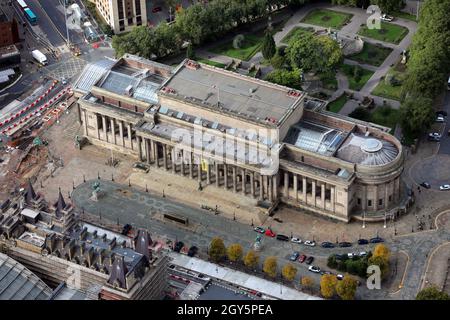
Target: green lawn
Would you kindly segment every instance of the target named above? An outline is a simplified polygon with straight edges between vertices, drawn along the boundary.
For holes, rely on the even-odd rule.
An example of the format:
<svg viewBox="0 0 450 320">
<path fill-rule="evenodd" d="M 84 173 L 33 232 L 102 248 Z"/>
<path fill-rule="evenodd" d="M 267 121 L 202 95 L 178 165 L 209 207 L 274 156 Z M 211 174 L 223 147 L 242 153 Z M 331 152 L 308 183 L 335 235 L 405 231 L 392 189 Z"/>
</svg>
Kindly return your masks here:
<svg viewBox="0 0 450 320">
<path fill-rule="evenodd" d="M 377 40 L 391 43 L 395 44 L 399 44 L 403 38 L 407 35 L 408 29 L 404 27 L 397 25 L 385 22 L 381 22 L 381 29 L 369 29 L 365 24 L 361 27 L 358 33 L 359 35 L 371 38 Z"/>
<path fill-rule="evenodd" d="M 382 78 L 382 79 L 377 86 L 372 92 L 373 95 L 395 100 L 400 100 L 401 97 L 402 87 L 403 86 L 399 85 L 393 86 L 385 82 L 384 78 Z M 393 74 L 396 79 L 398 79 L 401 83 L 405 78 L 407 73 L 403 72 L 399 72 L 394 70 L 396 69 L 392 69 L 387 73 L 389 74 Z"/>
<path fill-rule="evenodd" d="M 225 68 L 226 66 L 225 64 L 221 63 L 206 59 L 196 57 L 195 60 L 202 63 L 216 67 L 221 68 Z"/>
<path fill-rule="evenodd" d="M 231 40 L 223 44 L 217 46 L 211 49 L 212 52 L 219 54 L 224 55 L 246 61 L 250 59 L 259 51 L 262 44 L 263 35 L 254 35 L 248 34 L 244 36 L 244 40 L 240 48 L 234 48 L 234 42 L 235 41 Z"/>
<path fill-rule="evenodd" d="M 414 15 L 401 11 L 397 11 L 393 12 L 392 16 L 399 18 L 400 18 L 412 21 L 417 22 L 416 15 Z"/>
<path fill-rule="evenodd" d="M 349 21 L 350 21 L 353 15 L 351 14 L 343 13 L 331 10 L 323 9 L 317 9 L 310 12 L 301 22 L 314 25 L 321 26 L 327 28 L 340 29 Z"/>
<path fill-rule="evenodd" d="M 371 117 L 370 122 L 371 122 L 384 126 L 391 128 L 392 132 L 395 128 L 395 127 L 399 120 L 399 110 L 386 106 L 376 108 L 371 114 Z"/>
<path fill-rule="evenodd" d="M 347 101 L 348 99 L 346 95 L 344 94 L 337 99 L 331 102 L 327 105 L 327 110 L 332 112 L 337 113 L 340 111 Z"/>
<path fill-rule="evenodd" d="M 374 72 L 360 67 L 361 77 L 358 83 L 356 80 L 354 74 L 354 66 L 343 64 L 341 67 L 341 71 L 347 76 L 349 83 L 349 88 L 353 90 L 358 91 L 363 87 L 372 76 Z"/>
<path fill-rule="evenodd" d="M 374 66 L 379 67 L 389 55 L 392 51 L 392 49 L 367 43 L 364 43 L 363 50 L 359 53 L 355 55 L 350 56 L 349 59 L 365 64 L 369 64 Z"/>
<path fill-rule="evenodd" d="M 298 35 L 306 33 L 310 33 L 314 32 L 314 30 L 313 28 L 297 27 L 299 26 L 295 27 L 280 41 L 283 43 L 288 44 L 291 39 L 292 38 Z"/>
</svg>

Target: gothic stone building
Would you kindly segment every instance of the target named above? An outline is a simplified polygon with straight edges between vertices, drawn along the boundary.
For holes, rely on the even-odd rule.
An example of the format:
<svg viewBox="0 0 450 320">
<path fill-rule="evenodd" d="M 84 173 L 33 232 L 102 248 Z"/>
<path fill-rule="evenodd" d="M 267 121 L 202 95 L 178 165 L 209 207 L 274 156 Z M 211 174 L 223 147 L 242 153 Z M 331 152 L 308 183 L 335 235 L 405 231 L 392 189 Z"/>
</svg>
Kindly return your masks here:
<svg viewBox="0 0 450 320">
<path fill-rule="evenodd" d="M 189 60 L 184 61 L 175 68 L 128 54 L 117 60 L 104 60 L 87 66 L 75 84 L 75 91 L 78 96 L 79 119 L 84 129 L 84 135 L 92 144 L 135 156 L 140 162 L 169 171 L 175 175 L 185 176 L 230 192 L 240 193 L 253 199 L 256 206 L 270 208 L 281 202 L 311 212 L 346 222 L 363 212 L 368 215 L 381 215 L 398 207 L 403 197 L 401 178 L 404 154 L 400 142 L 388 132 L 387 128 L 324 111 L 317 107 L 321 102 L 309 98 L 303 92 Z"/>
</svg>

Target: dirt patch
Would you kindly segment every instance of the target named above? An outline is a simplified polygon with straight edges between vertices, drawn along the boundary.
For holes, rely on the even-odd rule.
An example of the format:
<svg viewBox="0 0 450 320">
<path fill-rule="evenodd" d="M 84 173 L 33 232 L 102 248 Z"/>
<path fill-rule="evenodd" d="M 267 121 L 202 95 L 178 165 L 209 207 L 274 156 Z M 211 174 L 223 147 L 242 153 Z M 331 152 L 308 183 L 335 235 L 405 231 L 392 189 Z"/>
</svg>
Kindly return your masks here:
<svg viewBox="0 0 450 320">
<path fill-rule="evenodd" d="M 331 17 L 330 16 L 326 16 L 326 15 L 322 17 L 321 20 L 325 22 L 331 20 Z"/>
</svg>

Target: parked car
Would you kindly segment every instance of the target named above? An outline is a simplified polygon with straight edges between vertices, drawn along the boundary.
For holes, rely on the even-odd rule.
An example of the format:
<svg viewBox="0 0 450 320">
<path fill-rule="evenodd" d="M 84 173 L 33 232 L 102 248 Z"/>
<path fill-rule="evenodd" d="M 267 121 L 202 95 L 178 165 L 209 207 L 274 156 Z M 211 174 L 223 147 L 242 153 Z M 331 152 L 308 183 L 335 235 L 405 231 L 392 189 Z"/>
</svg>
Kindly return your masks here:
<svg viewBox="0 0 450 320">
<path fill-rule="evenodd" d="M 259 233 L 263 234 L 267 231 L 262 227 L 255 227 L 254 230 L 255 231 Z"/>
<path fill-rule="evenodd" d="M 353 245 L 349 242 L 340 242 L 339 245 L 339 247 L 350 247 Z"/>
<path fill-rule="evenodd" d="M 448 184 L 443 184 L 445 185 L 441 185 L 439 188 L 441 191 L 450 190 L 450 185 Z"/>
<path fill-rule="evenodd" d="M 296 251 L 294 252 L 293 252 L 289 258 L 291 261 L 296 261 L 298 258 L 300 254 L 300 253 Z"/>
<path fill-rule="evenodd" d="M 448 115 L 448 113 L 444 110 L 440 110 L 436 112 L 436 116 L 442 116 L 444 117 Z"/>
<path fill-rule="evenodd" d="M 338 280 L 343 280 L 344 276 L 341 274 L 337 274 L 336 277 Z"/>
<path fill-rule="evenodd" d="M 122 232 L 120 232 L 124 235 L 126 235 L 132 230 L 132 226 L 129 224 L 125 224 L 123 227 Z"/>
<path fill-rule="evenodd" d="M 370 242 L 366 239 L 358 239 L 358 245 L 365 245 L 369 243 Z"/>
<path fill-rule="evenodd" d="M 437 117 L 435 121 L 439 123 L 441 123 L 445 122 L 445 118 L 441 115 L 437 116 Z"/>
<path fill-rule="evenodd" d="M 349 259 L 351 259 L 357 255 L 353 253 L 348 253 L 347 255 Z"/>
<path fill-rule="evenodd" d="M 370 243 L 380 243 L 385 241 L 380 237 L 375 237 L 370 239 Z"/>
<path fill-rule="evenodd" d="M 279 233 L 276 237 L 277 240 L 284 241 L 289 241 L 289 237 L 285 235 L 280 234 Z"/>
<path fill-rule="evenodd" d="M 306 258 L 306 255 L 302 254 L 298 259 L 299 262 L 302 263 L 306 260 L 307 256 Z"/>
<path fill-rule="evenodd" d="M 270 237 L 274 237 L 276 236 L 274 232 L 269 228 L 265 231 L 265 235 Z"/>
<path fill-rule="evenodd" d="M 310 265 L 314 260 L 314 257 L 312 256 L 310 256 L 305 260 L 306 264 Z"/>
<path fill-rule="evenodd" d="M 429 140 L 427 141 L 440 142 L 440 140 L 441 138 L 436 136 L 430 135 L 429 135 L 427 139 Z"/>
<path fill-rule="evenodd" d="M 361 257 L 363 257 L 367 256 L 368 253 L 365 251 L 363 251 L 359 253 L 360 258 Z"/>
<path fill-rule="evenodd" d="M 431 185 L 427 182 L 423 182 L 419 184 L 421 185 L 419 186 L 425 187 L 423 188 L 430 189 L 431 187 Z"/>
<path fill-rule="evenodd" d="M 187 255 L 190 257 L 194 257 L 197 253 L 198 251 L 198 247 L 194 246 L 191 246 L 189 250 L 188 251 Z"/>
<path fill-rule="evenodd" d="M 294 237 L 291 239 L 291 242 L 300 244 L 301 243 L 302 243 L 301 239 Z"/>
<path fill-rule="evenodd" d="M 320 268 L 317 266 L 311 266 L 307 269 L 310 271 L 316 273 L 320 273 Z"/>
<path fill-rule="evenodd" d="M 345 255 L 343 254 L 336 254 L 334 255 L 336 260 L 341 260 L 345 259 Z"/>
<path fill-rule="evenodd" d="M 64 76 L 61 80 L 62 85 L 66 85 L 67 84 L 67 80 Z"/>
<path fill-rule="evenodd" d="M 431 132 L 433 133 L 429 133 L 429 137 L 434 137 L 441 138 L 441 134 L 440 134 L 437 132 Z"/>
<path fill-rule="evenodd" d="M 335 246 L 333 243 L 329 242 L 322 242 L 321 246 L 324 248 L 334 248 Z"/>
<path fill-rule="evenodd" d="M 332 275 L 333 273 L 329 271 L 321 271 L 321 273 L 320 271 L 321 275 Z"/>
<path fill-rule="evenodd" d="M 304 245 L 310 246 L 313 247 L 316 245 L 315 241 L 306 240 L 305 242 L 304 240 Z"/>
<path fill-rule="evenodd" d="M 184 247 L 184 243 L 182 241 L 178 241 L 175 245 L 174 247 L 174 251 L 176 252 L 180 252 L 183 247 Z"/>
<path fill-rule="evenodd" d="M 395 19 L 394 18 L 393 16 L 390 16 L 386 14 L 382 14 L 381 19 L 383 21 L 387 22 L 391 22 Z"/>
</svg>

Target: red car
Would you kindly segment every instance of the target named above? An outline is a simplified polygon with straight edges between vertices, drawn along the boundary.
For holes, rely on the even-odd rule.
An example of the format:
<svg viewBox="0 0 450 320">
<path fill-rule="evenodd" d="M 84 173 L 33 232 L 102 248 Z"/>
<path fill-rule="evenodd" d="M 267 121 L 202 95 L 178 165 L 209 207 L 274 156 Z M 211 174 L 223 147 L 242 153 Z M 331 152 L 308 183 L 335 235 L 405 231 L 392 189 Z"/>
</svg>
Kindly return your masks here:
<svg viewBox="0 0 450 320">
<path fill-rule="evenodd" d="M 306 258 L 306 255 L 302 254 L 298 259 L 299 262 L 302 263 L 306 260 L 307 256 Z"/>
<path fill-rule="evenodd" d="M 156 7 L 152 9 L 152 12 L 155 13 L 159 12 L 163 9 L 160 7 Z"/>
<path fill-rule="evenodd" d="M 265 235 L 271 237 L 275 237 L 276 235 L 271 229 L 267 229 L 265 233 Z"/>
</svg>

